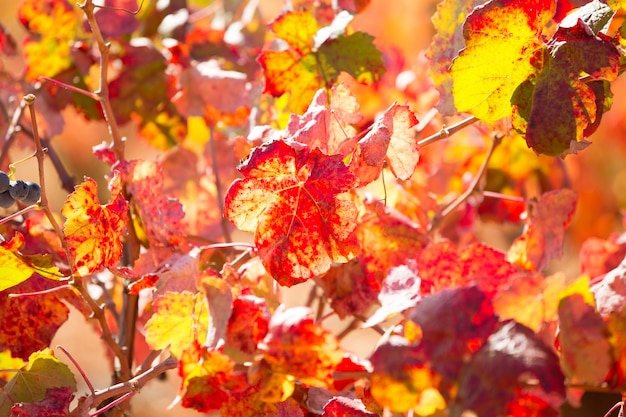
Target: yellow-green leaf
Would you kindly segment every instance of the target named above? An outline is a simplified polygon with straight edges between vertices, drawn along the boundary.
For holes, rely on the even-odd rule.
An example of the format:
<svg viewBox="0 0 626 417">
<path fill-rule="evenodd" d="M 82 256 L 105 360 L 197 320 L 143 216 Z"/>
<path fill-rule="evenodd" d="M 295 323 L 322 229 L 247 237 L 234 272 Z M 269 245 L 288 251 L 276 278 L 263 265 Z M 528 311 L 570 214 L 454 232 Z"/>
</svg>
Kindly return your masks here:
<svg viewBox="0 0 626 417">
<path fill-rule="evenodd" d="M 511 97 L 516 88 L 531 75 L 538 71 L 535 61 L 546 47 L 541 38 L 541 32 L 544 26 L 554 14 L 555 1 L 549 0 L 539 0 L 523 2 L 516 0 L 493 0 L 477 8 L 468 16 L 464 25 L 464 37 L 467 45 L 454 60 L 451 69 L 453 80 L 454 103 L 458 111 L 470 113 L 482 120 L 492 122 L 511 114 Z"/>
</svg>

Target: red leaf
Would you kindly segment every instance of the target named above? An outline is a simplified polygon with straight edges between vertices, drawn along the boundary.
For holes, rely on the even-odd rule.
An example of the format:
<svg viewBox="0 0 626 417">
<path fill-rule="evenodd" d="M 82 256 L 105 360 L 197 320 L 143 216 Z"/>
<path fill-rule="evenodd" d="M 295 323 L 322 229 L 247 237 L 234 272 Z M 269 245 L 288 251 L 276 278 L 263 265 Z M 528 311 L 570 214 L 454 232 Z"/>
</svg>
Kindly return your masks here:
<svg viewBox="0 0 626 417">
<path fill-rule="evenodd" d="M 180 223 L 184 216 L 183 208 L 178 201 L 163 194 L 163 175 L 160 163 L 152 161 L 134 160 L 121 162 L 119 166 L 128 191 L 133 197 L 132 201 L 139 213 L 144 230 L 150 243 L 154 245 L 178 245 L 183 242 Z"/>
<path fill-rule="evenodd" d="M 621 237 L 615 236 L 607 240 L 596 238 L 589 238 L 582 244 L 579 257 L 580 261 L 580 272 L 593 278 L 603 275 L 617 267 L 626 255 L 626 243 L 621 243 Z"/>
<path fill-rule="evenodd" d="M 253 354 L 256 350 L 257 344 L 267 335 L 270 317 L 270 313 L 267 304 L 264 299 L 249 295 L 244 295 L 234 300 L 227 330 L 227 345 L 237 348 L 247 354 Z"/>
<path fill-rule="evenodd" d="M 291 114 L 285 133 L 288 138 L 308 145 L 313 149 L 318 148 L 326 155 L 340 154 L 344 156 L 351 150 L 350 139 L 356 134 L 356 129 L 350 125 L 360 122 L 362 117 L 359 111 L 359 106 L 351 92 L 344 83 L 333 87 L 329 98 L 326 90 L 318 90 L 304 115 Z"/>
<path fill-rule="evenodd" d="M 574 213 L 577 197 L 574 191 L 567 189 L 563 189 L 543 193 L 539 201 L 530 203 L 529 210 L 530 214 L 523 235 L 515 240 L 508 252 L 507 259 L 518 267 L 531 271 L 540 271 L 547 268 L 551 259 L 562 257 L 563 247 L 564 231 L 569 224 Z"/>
<path fill-rule="evenodd" d="M 0 350 L 10 350 L 12 355 L 26 360 L 32 353 L 48 347 L 60 326 L 67 321 L 69 310 L 61 298 L 62 292 L 55 292 L 37 295 L 18 297 L 9 297 L 10 294 L 30 293 L 46 290 L 58 286 L 58 282 L 46 279 L 38 275 L 34 275 L 23 283 L 0 292 L 0 321 L 2 325 L 0 329 Z"/>
<path fill-rule="evenodd" d="M 320 387 L 329 387 L 332 383 L 332 374 L 342 360 L 344 355 L 340 348 L 338 340 L 329 332 L 314 322 L 311 310 L 305 307 L 296 307 L 289 309 L 280 309 L 275 313 L 270 322 L 268 334 L 259 346 L 265 360 L 270 364 L 273 373 L 291 375 L 303 383 Z"/>
<path fill-rule="evenodd" d="M 15 403 L 11 409 L 11 417 L 70 417 L 69 406 L 74 396 L 72 388 L 68 387 L 58 387 L 56 388 L 50 388 L 46 390 L 46 395 L 45 399 L 38 401 L 26 403 Z"/>
<path fill-rule="evenodd" d="M 375 417 L 377 414 L 367 411 L 363 403 L 359 400 L 350 399 L 345 397 L 333 397 L 324 407 L 324 412 L 321 416 L 326 417 Z"/>
<path fill-rule="evenodd" d="M 255 148 L 249 158 L 238 168 L 245 177 L 235 181 L 228 190 L 225 199 L 225 214 L 241 231 L 255 231 L 255 243 L 264 266 L 273 277 L 282 285 L 290 286 L 327 272 L 332 262 L 346 262 L 355 256 L 358 247 L 354 233 L 357 212 L 354 204 L 340 195 L 350 190 L 356 181 L 339 156 L 325 156 L 318 149 L 311 151 L 307 147 L 296 149 L 281 140 Z"/>
<path fill-rule="evenodd" d="M 127 35 L 132 34 L 135 30 L 139 28 L 141 23 L 132 12 L 136 11 L 138 3 L 136 0 L 104 0 L 104 7 L 99 7 L 95 9 L 95 17 L 103 37 L 108 40 L 114 38 L 118 38 Z M 114 10 L 108 7 L 119 9 L 126 9 L 124 10 Z M 84 23 L 87 27 L 87 22 Z"/>
<path fill-rule="evenodd" d="M 551 407 L 557 409 L 562 403 L 565 397 L 564 376 L 560 368 L 559 359 L 552 349 L 544 344 L 530 329 L 512 321 L 503 324 L 500 329 L 491 335 L 483 346 L 473 357 L 464 371 L 457 398 L 460 413 L 468 409 L 483 417 L 500 417 L 510 402 L 515 399 L 516 387 L 521 386 L 530 378 L 536 378 Z"/>
<path fill-rule="evenodd" d="M 506 261 L 504 254 L 482 243 L 475 243 L 459 249 L 455 248 L 454 244 L 446 239 L 428 246 L 419 254 L 418 261 L 419 276 L 422 280 L 422 291 L 426 293 L 452 287 L 463 287 L 473 283 L 486 292 L 492 294 L 502 285 L 507 283 L 510 277 L 517 272 L 516 268 Z"/>
</svg>

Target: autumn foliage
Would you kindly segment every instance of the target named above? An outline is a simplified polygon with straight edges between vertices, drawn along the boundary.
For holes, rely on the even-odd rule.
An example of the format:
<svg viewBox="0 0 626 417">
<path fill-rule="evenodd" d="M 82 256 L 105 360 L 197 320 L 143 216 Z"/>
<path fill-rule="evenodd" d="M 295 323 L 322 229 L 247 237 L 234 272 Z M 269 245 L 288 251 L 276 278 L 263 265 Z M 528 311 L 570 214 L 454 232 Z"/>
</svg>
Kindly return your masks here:
<svg viewBox="0 0 626 417">
<path fill-rule="evenodd" d="M 567 230 L 582 203 L 564 162 L 586 151 L 613 103 L 613 90 L 624 65 L 625 2 L 596 0 L 575 6 L 565 0 L 442 0 L 432 18 L 434 35 L 426 52 L 408 58 L 359 28 L 355 20 L 371 6 L 370 0 L 295 1 L 267 22 L 255 1 L 228 2 L 107 0 L 102 4 L 61 0 L 20 0 L 16 15 L 24 32 L 20 38 L 0 24 L 0 168 L 15 179 L 24 161 L 12 157 L 16 151 L 32 154 L 43 193 L 40 203 L 4 210 L 0 228 L 0 417 L 125 415 L 142 386 L 166 371 L 175 369 L 181 382 L 171 401 L 203 413 L 217 411 L 224 417 L 263 416 L 512 416 L 557 416 L 565 404 L 577 407 L 585 389 L 622 393 L 626 383 L 626 243 L 618 233 L 586 240 L 580 248 L 580 271 L 570 275 L 553 267 L 568 245 Z M 50 345 L 57 331 L 68 320 L 69 305 L 85 316 L 106 346 L 113 376 L 109 387 L 95 387 L 67 349 Z M 94 148 L 89 162 L 106 168 L 103 179 L 68 171 L 56 150 L 70 117 L 106 123 L 110 137 Z M 370 331 L 368 354 L 351 352 L 345 338 Z M 58 208 L 51 203 L 51 182 L 64 186 L 63 204 Z M 489 240 L 484 233 L 488 224 L 514 231 Z M 146 158 L 128 158 L 127 145 L 145 150 Z M 309 294 L 294 305 L 291 290 L 304 287 Z M 91 392 L 77 393 L 77 379 L 84 379 Z M 594 146 L 612 152 L 612 144 L 596 138 Z"/>
</svg>

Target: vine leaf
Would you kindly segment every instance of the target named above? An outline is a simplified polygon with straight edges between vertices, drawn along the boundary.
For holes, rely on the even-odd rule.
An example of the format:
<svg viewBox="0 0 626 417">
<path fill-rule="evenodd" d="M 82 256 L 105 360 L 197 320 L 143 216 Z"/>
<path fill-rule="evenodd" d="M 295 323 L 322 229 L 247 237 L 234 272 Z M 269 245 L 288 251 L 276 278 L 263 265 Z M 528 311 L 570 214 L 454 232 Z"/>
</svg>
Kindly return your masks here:
<svg viewBox="0 0 626 417">
<path fill-rule="evenodd" d="M 437 10 L 432 20 L 436 33 L 427 52 L 427 56 L 430 60 L 429 73 L 430 77 L 440 94 L 439 102 L 437 106 L 442 115 L 453 116 L 457 111 L 454 105 L 454 98 L 452 94 L 453 78 L 449 70 L 454 57 L 465 45 L 465 40 L 463 34 L 463 28 L 458 22 L 469 14 L 474 7 L 484 3 L 484 1 L 478 0 L 445 0 L 437 4 Z"/>
<path fill-rule="evenodd" d="M 470 287 L 447 289 L 424 298 L 409 314 L 409 319 L 420 326 L 423 336 L 421 347 L 425 356 L 432 364 L 432 369 L 451 382 L 456 382 L 467 357 L 483 344 L 495 328 L 497 321 L 490 299 L 485 293 L 476 287 Z"/>
<path fill-rule="evenodd" d="M 332 30 L 320 30 L 313 14 L 306 10 L 298 12 L 290 11 L 280 16 L 269 25 L 271 31 L 288 45 L 288 49 L 276 51 L 264 49 L 258 59 L 263 68 L 266 80 L 265 91 L 277 97 L 291 91 L 298 91 L 290 97 L 290 108 L 295 114 L 304 112 L 318 89 L 331 87 L 336 81 L 340 72 L 346 72 L 362 83 L 370 83 L 378 80 L 385 70 L 380 53 L 375 47 L 371 36 L 362 32 L 355 32 L 349 35 L 344 35 L 346 23 L 350 21 L 341 13 L 331 25 Z"/>
<path fill-rule="evenodd" d="M 595 309 L 595 303 L 589 304 L 585 299 L 585 295 L 589 294 L 594 301 L 589 288 L 586 284 L 582 289 L 586 294 L 575 293 L 563 298 L 559 304 L 559 341 L 562 369 L 569 381 L 575 384 L 588 384 L 595 385 L 604 382 L 613 363 L 611 346 L 608 340 L 608 331 L 602 317 Z M 593 360 L 594 366 L 589 366 L 590 360 Z"/>
<path fill-rule="evenodd" d="M 112 198 L 109 204 L 100 205 L 97 193 L 98 186 L 94 179 L 86 177 L 84 182 L 76 187 L 74 192 L 70 194 L 62 209 L 62 213 L 66 218 L 64 226 L 64 233 L 74 271 L 77 275 L 84 276 L 98 271 L 105 267 L 112 267 L 116 266 L 122 254 L 122 246 L 121 239 L 127 220 L 128 203 L 121 194 L 120 176 L 115 176 L 111 183 Z"/>
<path fill-rule="evenodd" d="M 376 417 L 379 415 L 366 410 L 364 405 L 360 400 L 343 397 L 334 397 L 324 405 L 322 417 Z"/>
<path fill-rule="evenodd" d="M 466 410 L 471 410 L 479 416 L 494 417 L 504 414 L 506 404 L 516 399 L 516 392 L 527 378 L 536 378 L 541 389 L 545 394 L 531 395 L 531 398 L 548 399 L 550 408 L 557 409 L 565 399 L 564 375 L 561 370 L 558 357 L 551 348 L 545 345 L 531 330 L 516 322 L 508 321 L 489 337 L 483 346 L 474 355 L 465 369 L 461 380 L 457 399 L 458 403 L 453 406 L 453 414 L 459 415 Z"/>
<path fill-rule="evenodd" d="M 56 388 L 69 388 L 72 392 L 76 392 L 76 381 L 69 367 L 54 357 L 53 352 L 49 349 L 45 349 L 31 354 L 28 360 L 28 363 L 13 376 L 7 383 L 0 392 L 0 415 L 6 416 L 11 415 L 11 409 L 13 402 L 18 403 L 31 403 L 44 400 L 49 389 Z"/>
<path fill-rule="evenodd" d="M 387 343 L 379 345 L 370 358 L 374 371 L 371 378 L 371 395 L 381 407 L 387 407 L 394 412 L 405 412 L 413 409 L 418 415 L 429 415 L 446 408 L 446 402 L 437 388 L 441 378 L 434 371 L 430 369 L 419 347 L 408 345 L 405 339 L 398 336 L 392 336 Z"/>
<path fill-rule="evenodd" d="M 19 3 L 18 16 L 21 23 L 29 32 L 23 42 L 23 52 L 27 67 L 25 77 L 29 81 L 36 81 L 39 76 L 45 76 L 52 77 L 69 68 L 72 64 L 71 48 L 77 32 L 77 17 L 75 9 L 66 0 L 51 0 L 47 1 L 27 0 Z"/>
<path fill-rule="evenodd" d="M 328 388 L 332 386 L 333 379 L 332 374 L 338 365 L 342 362 L 344 354 L 340 347 L 339 342 L 331 333 L 313 321 L 311 309 L 304 307 L 296 307 L 288 309 L 281 307 L 275 312 L 270 321 L 268 332 L 265 338 L 259 345 L 259 350 L 271 368 L 272 373 L 280 375 L 289 375 L 306 384 L 314 386 Z"/>
<path fill-rule="evenodd" d="M 507 254 L 507 259 L 515 265 L 529 271 L 540 271 L 545 269 L 551 260 L 562 256 L 564 235 L 565 229 L 569 224 L 574 213 L 577 199 L 577 195 L 574 191 L 567 189 L 562 189 L 544 193 L 538 201 L 529 202 L 529 214 L 523 234 L 514 241 Z"/>
<path fill-rule="evenodd" d="M 493 122 L 511 114 L 511 98 L 516 88 L 530 76 L 537 73 L 536 61 L 546 48 L 541 38 L 541 31 L 554 14 L 556 2 L 549 0 L 540 0 L 533 2 L 533 7 L 528 7 L 527 3 L 514 0 L 493 0 L 475 8 L 465 21 L 463 28 L 464 37 L 467 45 L 454 60 L 451 67 L 454 101 L 456 108 L 461 112 L 469 112 L 479 119 L 489 122 Z"/>
<path fill-rule="evenodd" d="M 153 302 L 154 313 L 145 325 L 146 341 L 151 348 L 157 350 L 164 349 L 168 347 L 174 357 L 180 358 L 184 351 L 189 348 L 195 343 L 203 344 L 207 337 L 209 322 L 209 315 L 206 297 L 200 293 L 194 294 L 188 291 L 181 292 L 168 292 L 156 298 Z"/>
<path fill-rule="evenodd" d="M 616 361 L 615 372 L 611 375 L 610 382 L 610 386 L 621 386 L 626 380 L 626 376 L 623 371 L 626 367 L 626 316 L 624 312 L 624 306 L 626 302 L 626 262 L 623 260 L 616 268 L 608 272 L 601 281 L 591 287 L 597 306 L 597 310 L 604 320 L 610 336 L 609 341 L 612 347 L 613 354 Z"/>
<path fill-rule="evenodd" d="M 351 138 L 355 135 L 356 129 L 350 125 L 360 122 L 363 118 L 359 111 L 359 105 L 347 86 L 342 83 L 333 87 L 330 92 L 330 97 L 326 90 L 322 89 L 318 90 L 305 113 L 301 116 L 292 113 L 284 133 L 289 138 L 308 145 L 312 148 L 318 148 L 326 155 L 340 154 L 345 156 L 351 148 L 352 142 Z"/>
<path fill-rule="evenodd" d="M 17 294 L 38 292 L 54 288 L 60 282 L 48 280 L 35 273 L 31 278 L 15 286 L 0 292 L 0 321 L 2 325 L 0 329 L 0 350 L 9 349 L 13 356 L 26 359 L 33 353 L 49 346 L 59 327 L 68 320 L 69 310 L 64 301 L 72 302 L 71 294 L 75 294 L 70 290 L 60 290 L 49 293 L 29 296 L 15 297 L 10 297 L 10 294 Z"/>
<path fill-rule="evenodd" d="M 189 67 L 180 69 L 176 72 L 177 90 L 176 94 L 172 97 L 172 101 L 180 114 L 186 117 L 197 116 L 203 116 L 212 126 L 220 122 L 234 126 L 239 125 L 245 121 L 250 112 L 248 100 L 249 84 L 244 73 L 222 70 L 213 60 L 199 63 L 191 63 Z"/>
<path fill-rule="evenodd" d="M 128 12 L 136 9 L 138 4 L 136 0 L 104 0 L 104 7 L 97 8 L 94 13 L 98 25 L 104 39 L 110 39 L 119 38 L 125 35 L 129 35 L 139 28 L 141 24 L 139 20 L 132 14 Z M 87 22 L 84 23 L 88 27 Z"/>
<path fill-rule="evenodd" d="M 282 285 L 290 286 L 327 272 L 333 262 L 348 262 L 359 251 L 355 233 L 357 211 L 354 203 L 341 196 L 355 185 L 355 179 L 338 155 L 326 156 L 318 149 L 311 151 L 308 147 L 292 146 L 282 141 L 276 141 L 256 148 L 239 168 L 244 177 L 235 181 L 228 189 L 225 199 L 225 214 L 240 230 L 255 232 L 255 243 L 264 266 L 271 275 Z"/>
<path fill-rule="evenodd" d="M 228 322 L 226 340 L 228 346 L 237 348 L 245 354 L 252 355 L 256 350 L 258 343 L 263 340 L 267 333 L 269 326 L 269 321 L 271 317 L 268 305 L 264 299 L 251 295 L 242 295 L 233 301 L 231 314 Z"/>
<path fill-rule="evenodd" d="M 561 294 L 565 286 L 565 276 L 559 273 L 546 277 L 539 273 L 519 273 L 512 276 L 508 284 L 501 288 L 494 296 L 493 303 L 495 311 L 501 319 L 512 319 L 536 332 L 540 331 L 545 324 L 553 322 L 557 319 L 557 311 Z"/>
<path fill-rule="evenodd" d="M 369 133 L 358 142 L 354 157 L 351 163 L 351 168 L 359 180 L 359 185 L 365 185 L 379 177 L 382 171 L 383 163 L 387 161 L 393 173 L 398 179 L 405 180 L 411 177 L 419 160 L 419 149 L 416 138 L 416 133 L 413 128 L 418 122 L 413 112 L 406 106 L 393 104 L 377 120 Z"/>
<path fill-rule="evenodd" d="M 391 269 L 383 283 L 383 285 L 378 297 L 381 307 L 374 312 L 363 325 L 363 327 L 369 327 L 381 323 L 394 314 L 400 313 L 412 307 L 415 307 L 421 299 L 420 287 L 421 281 L 417 275 L 415 270 L 409 266 L 398 266 Z"/>
<path fill-rule="evenodd" d="M 154 161 L 135 160 L 131 161 L 122 161 L 119 166 L 124 182 L 127 186 L 127 191 L 132 197 L 133 207 L 138 211 L 142 224 L 137 224 L 137 229 L 143 229 L 149 243 L 158 246 L 179 245 L 184 240 L 181 236 L 181 222 L 184 216 L 183 208 L 177 200 L 169 197 L 163 192 L 164 185 L 163 170 L 161 164 Z"/>
<path fill-rule="evenodd" d="M 182 380 L 179 395 L 182 399 L 182 407 L 191 408 L 204 413 L 217 410 L 230 399 L 229 389 L 235 389 L 239 386 L 245 386 L 245 380 L 234 374 L 235 362 L 220 351 L 211 349 L 194 342 L 185 349 L 179 359 L 178 373 Z"/>
<path fill-rule="evenodd" d="M 59 387 L 57 388 L 48 388 L 45 394 L 45 398 L 39 401 L 16 403 L 11 409 L 11 417 L 61 417 L 70 415 L 69 407 L 74 396 L 73 391 L 70 387 Z"/>
<path fill-rule="evenodd" d="M 427 293 L 448 288 L 463 287 L 469 285 L 476 285 L 482 290 L 490 294 L 495 294 L 500 287 L 508 282 L 511 276 L 518 272 L 517 268 L 507 261 L 504 254 L 483 243 L 474 243 L 458 249 L 450 240 L 442 240 L 427 246 L 419 255 L 417 266 L 422 283 L 422 292 Z"/>
</svg>

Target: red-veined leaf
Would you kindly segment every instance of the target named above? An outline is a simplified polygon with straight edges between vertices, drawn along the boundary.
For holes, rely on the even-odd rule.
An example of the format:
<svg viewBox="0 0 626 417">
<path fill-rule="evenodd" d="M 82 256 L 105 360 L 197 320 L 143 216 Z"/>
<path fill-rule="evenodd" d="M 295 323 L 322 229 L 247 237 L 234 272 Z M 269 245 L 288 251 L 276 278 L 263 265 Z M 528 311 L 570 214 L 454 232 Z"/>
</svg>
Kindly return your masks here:
<svg viewBox="0 0 626 417">
<path fill-rule="evenodd" d="M 121 194 L 120 178 L 116 175 L 111 183 L 112 196 L 109 204 L 100 205 L 97 193 L 98 185 L 93 179 L 87 177 L 84 182 L 76 187 L 74 192 L 70 194 L 62 209 L 62 213 L 66 218 L 64 226 L 64 233 L 72 263 L 73 268 L 78 275 L 84 276 L 98 271 L 105 267 L 113 267 L 117 265 L 122 253 L 121 237 L 126 227 L 128 204 Z"/>
<path fill-rule="evenodd" d="M 358 247 L 354 233 L 357 212 L 354 203 L 340 195 L 350 190 L 355 183 L 355 179 L 339 156 L 326 156 L 318 149 L 311 151 L 308 147 L 298 148 L 281 141 L 276 141 L 256 148 L 249 157 L 239 168 L 244 177 L 235 181 L 228 190 L 225 199 L 225 214 L 241 231 L 255 231 L 255 243 L 264 266 L 273 277 L 282 285 L 290 286 L 327 272 L 332 262 L 346 262 L 355 256 Z"/>
</svg>

